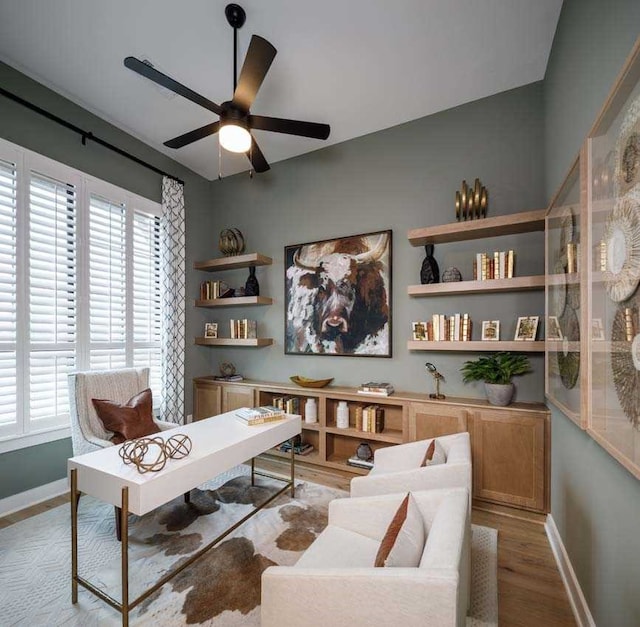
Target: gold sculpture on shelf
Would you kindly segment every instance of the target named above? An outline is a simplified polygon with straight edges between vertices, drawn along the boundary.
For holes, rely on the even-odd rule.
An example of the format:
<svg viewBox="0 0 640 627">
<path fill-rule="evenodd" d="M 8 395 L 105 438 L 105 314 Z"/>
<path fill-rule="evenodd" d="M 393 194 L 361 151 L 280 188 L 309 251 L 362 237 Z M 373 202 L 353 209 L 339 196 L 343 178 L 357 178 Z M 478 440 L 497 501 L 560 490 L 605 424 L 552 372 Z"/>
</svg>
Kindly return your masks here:
<svg viewBox="0 0 640 627">
<path fill-rule="evenodd" d="M 472 187 L 467 185 L 466 180 L 462 181 L 461 189 L 455 192 L 455 205 L 456 221 L 462 221 L 485 218 L 488 210 L 488 191 L 481 183 L 479 178 L 476 178 Z"/>
<path fill-rule="evenodd" d="M 146 437 L 125 441 L 119 449 L 119 455 L 125 464 L 134 464 L 140 473 L 159 472 L 164 468 L 169 458 L 176 459 L 182 459 L 190 454 L 192 447 L 192 440 L 185 434 L 177 434 L 164 441 L 160 436 Z"/>
</svg>

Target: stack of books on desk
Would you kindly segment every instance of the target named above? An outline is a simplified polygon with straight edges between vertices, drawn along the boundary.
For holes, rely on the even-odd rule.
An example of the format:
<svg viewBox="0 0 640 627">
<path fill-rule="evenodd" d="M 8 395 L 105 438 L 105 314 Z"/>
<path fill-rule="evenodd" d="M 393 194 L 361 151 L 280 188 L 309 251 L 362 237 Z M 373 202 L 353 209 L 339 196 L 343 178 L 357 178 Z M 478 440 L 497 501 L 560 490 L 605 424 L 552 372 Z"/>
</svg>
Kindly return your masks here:
<svg viewBox="0 0 640 627">
<path fill-rule="evenodd" d="M 394 387 L 390 383 L 384 382 L 368 382 L 360 385 L 357 391 L 360 394 L 372 395 L 381 396 L 388 396 L 394 393 Z"/>
<path fill-rule="evenodd" d="M 302 443 L 294 445 L 294 454 L 304 456 L 309 454 L 314 451 L 314 447 L 309 443 Z M 280 452 L 286 453 L 290 453 L 291 449 L 291 445 L 290 442 L 283 442 L 279 447 Z"/>
<path fill-rule="evenodd" d="M 373 461 L 362 460 L 355 455 L 346 460 L 348 465 L 369 470 L 374 467 Z"/>
<path fill-rule="evenodd" d="M 250 408 L 244 407 L 235 411 L 235 416 L 242 422 L 247 425 L 257 425 L 282 420 L 285 416 L 284 411 L 274 406 L 261 406 L 263 407 Z"/>
</svg>

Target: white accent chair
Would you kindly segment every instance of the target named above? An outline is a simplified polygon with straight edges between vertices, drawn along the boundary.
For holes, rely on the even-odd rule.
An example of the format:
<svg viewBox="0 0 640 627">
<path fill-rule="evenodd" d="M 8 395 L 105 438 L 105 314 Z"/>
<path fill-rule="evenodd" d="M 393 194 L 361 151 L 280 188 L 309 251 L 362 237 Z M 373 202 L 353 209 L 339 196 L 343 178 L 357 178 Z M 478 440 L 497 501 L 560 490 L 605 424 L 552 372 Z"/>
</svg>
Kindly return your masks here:
<svg viewBox="0 0 640 627">
<path fill-rule="evenodd" d="M 110 439 L 114 434 L 106 430 L 102 422 L 98 417 L 92 402 L 92 398 L 105 399 L 124 404 L 135 395 L 149 387 L 149 368 L 128 368 L 118 370 L 77 372 L 68 375 L 70 416 L 73 450 L 74 455 L 80 455 L 113 445 Z M 155 420 L 161 430 L 175 428 L 176 424 Z"/>
<path fill-rule="evenodd" d="M 261 627 L 356 627 L 372 625 L 379 627 L 461 627 L 465 624 L 470 592 L 470 537 L 469 498 L 465 488 L 413 492 L 425 523 L 427 538 L 419 567 L 373 567 L 379 546 L 389 524 L 406 493 L 336 500 L 330 502 L 328 525 L 295 565 L 290 567 L 276 566 L 267 568 L 262 575 Z"/>
<path fill-rule="evenodd" d="M 384 494 L 413 492 L 438 488 L 449 488 L 462 487 L 468 490 L 471 506 L 472 472 L 471 450 L 469 433 L 465 432 L 435 438 L 446 454 L 446 463 L 421 467 L 420 465 L 431 440 L 425 440 L 377 449 L 374 454 L 374 465 L 368 475 L 353 478 L 350 485 L 351 497 L 358 497 Z"/>
</svg>

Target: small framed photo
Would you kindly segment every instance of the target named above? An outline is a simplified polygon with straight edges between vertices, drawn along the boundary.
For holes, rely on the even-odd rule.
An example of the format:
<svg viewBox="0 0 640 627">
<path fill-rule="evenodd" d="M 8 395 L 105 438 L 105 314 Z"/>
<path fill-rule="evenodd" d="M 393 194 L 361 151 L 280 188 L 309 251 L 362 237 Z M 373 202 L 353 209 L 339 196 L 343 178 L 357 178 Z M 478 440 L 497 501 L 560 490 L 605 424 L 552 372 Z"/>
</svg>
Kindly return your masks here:
<svg viewBox="0 0 640 627">
<path fill-rule="evenodd" d="M 218 323 L 208 322 L 210 323 L 205 323 L 204 336 L 206 338 L 218 338 Z"/>
<path fill-rule="evenodd" d="M 539 316 L 526 316 L 524 317 L 518 317 L 514 340 L 519 341 L 534 341 L 536 338 Z"/>
<path fill-rule="evenodd" d="M 556 316 L 549 316 L 547 324 L 547 338 L 550 340 L 562 340 L 564 339 L 562 331 L 559 324 L 558 317 Z"/>
<path fill-rule="evenodd" d="M 413 340 L 426 340 L 427 338 L 426 324 L 423 322 L 412 322 Z"/>
<path fill-rule="evenodd" d="M 482 341 L 498 341 L 500 338 L 500 321 L 495 320 L 482 321 Z"/>
<path fill-rule="evenodd" d="M 604 326 L 601 318 L 592 318 L 592 340 L 605 340 Z"/>
</svg>

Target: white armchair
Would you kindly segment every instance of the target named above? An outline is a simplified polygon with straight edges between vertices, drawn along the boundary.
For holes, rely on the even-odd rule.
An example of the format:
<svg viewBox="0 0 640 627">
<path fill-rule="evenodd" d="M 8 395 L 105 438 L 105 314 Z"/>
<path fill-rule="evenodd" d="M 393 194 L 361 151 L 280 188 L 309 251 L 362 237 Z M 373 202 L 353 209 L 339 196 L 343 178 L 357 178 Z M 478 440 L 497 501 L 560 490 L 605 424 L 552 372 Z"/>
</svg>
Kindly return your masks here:
<svg viewBox="0 0 640 627">
<path fill-rule="evenodd" d="M 355 627 L 373 625 L 377 627 L 460 627 L 465 624 L 470 592 L 470 539 L 469 502 L 467 490 L 459 488 L 413 493 L 425 523 L 427 538 L 419 566 L 414 568 L 392 567 L 374 567 L 376 554 L 386 530 L 405 494 L 396 494 L 335 500 L 330 503 L 328 525 L 295 565 L 290 567 L 276 566 L 267 568 L 262 575 L 261 627 Z"/>
<path fill-rule="evenodd" d="M 148 388 L 149 368 L 129 368 L 119 370 L 79 372 L 68 375 L 70 416 L 73 450 L 74 455 L 79 455 L 113 445 L 110 439 L 113 434 L 106 430 L 102 422 L 98 417 L 92 402 L 93 398 L 105 399 L 120 403 L 125 403 L 136 394 Z M 175 428 L 176 424 L 155 420 L 161 430 Z"/>
<path fill-rule="evenodd" d="M 446 463 L 421 467 L 421 463 L 431 440 L 425 440 L 377 449 L 374 454 L 374 466 L 368 475 L 352 478 L 350 486 L 352 497 L 369 496 L 381 494 L 403 493 L 440 488 L 462 487 L 467 489 L 471 500 L 472 479 L 471 451 L 469 433 L 465 432 L 435 438 L 444 450 L 446 457 Z"/>
</svg>

